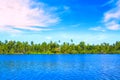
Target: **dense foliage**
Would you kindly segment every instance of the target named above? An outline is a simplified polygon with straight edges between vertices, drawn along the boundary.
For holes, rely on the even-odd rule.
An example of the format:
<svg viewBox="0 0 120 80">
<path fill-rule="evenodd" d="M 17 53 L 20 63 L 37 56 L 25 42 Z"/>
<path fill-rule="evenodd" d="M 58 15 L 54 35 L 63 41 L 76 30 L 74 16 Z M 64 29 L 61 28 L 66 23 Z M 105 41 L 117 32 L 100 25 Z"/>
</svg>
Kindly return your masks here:
<svg viewBox="0 0 120 80">
<path fill-rule="evenodd" d="M 49 43 L 44 42 L 40 44 L 35 44 L 32 40 L 31 43 L 26 42 L 14 41 L 7 41 L 7 40 L 4 42 L 0 41 L 0 53 L 3 54 L 76 54 L 74 53 L 80 54 L 93 53 L 91 54 L 97 53 L 104 54 L 108 53 L 111 54 L 116 53 L 120 53 L 120 41 L 118 41 L 115 43 L 111 45 L 108 43 L 102 43 L 98 45 L 95 45 L 85 44 L 85 42 L 81 42 L 78 44 L 74 44 L 72 39 L 71 42 L 72 43 L 66 43 L 68 42 L 61 43 L 59 39 L 58 43 L 56 42 L 52 42 L 52 41 Z"/>
</svg>

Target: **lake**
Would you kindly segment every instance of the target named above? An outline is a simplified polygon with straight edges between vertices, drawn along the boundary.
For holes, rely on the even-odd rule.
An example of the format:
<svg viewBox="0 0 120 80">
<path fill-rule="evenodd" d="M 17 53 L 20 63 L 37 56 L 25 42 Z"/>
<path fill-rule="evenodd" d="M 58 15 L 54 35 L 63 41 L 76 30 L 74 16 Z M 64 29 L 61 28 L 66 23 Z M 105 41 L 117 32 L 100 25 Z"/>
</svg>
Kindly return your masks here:
<svg viewBox="0 0 120 80">
<path fill-rule="evenodd" d="M 86 54 L 82 55 L 0 55 L 0 80 L 120 80 L 120 55 L 118 54 L 111 55 L 109 54 L 104 55 L 100 54 L 99 55 L 97 54 L 91 55 L 93 54 Z"/>
</svg>

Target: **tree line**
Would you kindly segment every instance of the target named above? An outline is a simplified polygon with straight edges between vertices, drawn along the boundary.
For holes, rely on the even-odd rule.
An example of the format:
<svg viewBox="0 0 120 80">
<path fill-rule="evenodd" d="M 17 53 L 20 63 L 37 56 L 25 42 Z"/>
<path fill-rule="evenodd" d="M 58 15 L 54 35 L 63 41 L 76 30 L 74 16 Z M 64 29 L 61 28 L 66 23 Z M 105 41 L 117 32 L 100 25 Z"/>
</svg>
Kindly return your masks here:
<svg viewBox="0 0 120 80">
<path fill-rule="evenodd" d="M 74 44 L 73 40 L 72 39 L 70 43 L 66 42 L 61 43 L 60 40 L 57 42 L 52 42 L 52 41 L 48 43 L 46 42 L 44 42 L 36 44 L 32 41 L 30 42 L 32 43 L 17 41 L 9 41 L 5 40 L 4 42 L 0 41 L 0 54 L 113 54 L 120 53 L 120 41 L 116 41 L 116 42 L 112 44 L 107 43 L 95 44 L 97 45 L 91 44 L 93 45 L 87 44 L 84 42 L 83 41 L 78 44 Z"/>
</svg>

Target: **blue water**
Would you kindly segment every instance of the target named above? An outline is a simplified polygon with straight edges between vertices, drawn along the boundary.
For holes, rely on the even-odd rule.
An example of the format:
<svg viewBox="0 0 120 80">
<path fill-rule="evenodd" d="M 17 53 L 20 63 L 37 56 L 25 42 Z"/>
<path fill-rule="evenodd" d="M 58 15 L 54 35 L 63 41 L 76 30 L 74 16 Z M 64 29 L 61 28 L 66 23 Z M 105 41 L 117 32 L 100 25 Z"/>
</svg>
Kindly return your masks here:
<svg viewBox="0 0 120 80">
<path fill-rule="evenodd" d="M 113 55 L 90 55 L 84 54 L 86 55 L 0 55 L 0 80 L 120 80 L 120 55 L 117 54 Z"/>
</svg>

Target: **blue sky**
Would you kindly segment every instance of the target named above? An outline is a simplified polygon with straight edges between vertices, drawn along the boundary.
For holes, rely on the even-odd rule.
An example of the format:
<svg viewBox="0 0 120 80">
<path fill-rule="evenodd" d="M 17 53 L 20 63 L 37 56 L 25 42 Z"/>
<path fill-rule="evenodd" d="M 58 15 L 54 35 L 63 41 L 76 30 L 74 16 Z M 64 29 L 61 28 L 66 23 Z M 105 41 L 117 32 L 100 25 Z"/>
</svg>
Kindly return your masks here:
<svg viewBox="0 0 120 80">
<path fill-rule="evenodd" d="M 1 0 L 0 7 L 0 34 L 1 38 L 0 39 L 2 41 L 7 40 L 26 41 L 33 41 L 36 43 L 40 43 L 44 41 L 56 41 L 61 40 L 61 42 L 70 42 L 71 39 L 73 39 L 75 43 L 79 43 L 81 41 L 85 41 L 86 43 L 95 44 L 106 42 L 111 44 L 115 42 L 120 40 L 119 33 L 120 35 L 120 1 L 118 0 L 5 0 Z"/>
</svg>

